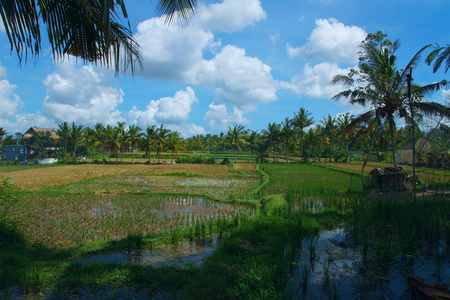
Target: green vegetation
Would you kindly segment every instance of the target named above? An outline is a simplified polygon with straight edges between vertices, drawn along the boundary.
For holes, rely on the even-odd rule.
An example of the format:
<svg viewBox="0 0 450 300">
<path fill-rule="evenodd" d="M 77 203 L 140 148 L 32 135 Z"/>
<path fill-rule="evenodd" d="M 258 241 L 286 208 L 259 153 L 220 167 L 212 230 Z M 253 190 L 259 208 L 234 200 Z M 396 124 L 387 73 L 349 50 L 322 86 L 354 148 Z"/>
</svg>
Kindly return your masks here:
<svg viewBox="0 0 450 300">
<path fill-rule="evenodd" d="M 119 297 L 129 295 L 136 298 L 163 295 L 169 298 L 261 298 L 280 299 L 292 297 L 292 292 L 288 287 L 290 278 L 296 278 L 293 273 L 303 274 L 297 283 L 307 291 L 316 251 L 317 235 L 321 230 L 344 227 L 353 242 L 353 246 L 372 266 L 377 267 L 381 259 L 390 266 L 405 266 L 404 257 L 414 256 L 421 259 L 434 259 L 445 265 L 445 252 L 430 252 L 429 249 L 446 249 L 450 242 L 450 201 L 440 198 L 428 198 L 424 200 L 380 200 L 362 190 L 360 180 L 350 180 L 352 173 L 306 164 L 290 164 L 257 164 L 257 173 L 239 172 L 232 176 L 208 176 L 183 172 L 162 173 L 158 175 L 114 175 L 18 194 L 5 178 L 1 189 L 2 203 L 8 198 L 8 207 L 4 206 L 0 227 L 0 296 L 5 297 L 16 295 L 35 295 L 63 297 Z M 147 252 L 174 249 L 181 250 L 190 243 L 206 243 L 220 240 L 218 249 L 199 266 L 161 266 L 130 263 Z M 329 293 L 339 294 L 339 284 L 327 268 Z M 299 253 L 305 246 L 312 258 L 310 262 L 297 262 Z M 112 259 L 116 256 L 131 257 L 129 263 L 119 263 Z M 101 261 L 87 260 L 91 257 L 106 257 Z"/>
</svg>

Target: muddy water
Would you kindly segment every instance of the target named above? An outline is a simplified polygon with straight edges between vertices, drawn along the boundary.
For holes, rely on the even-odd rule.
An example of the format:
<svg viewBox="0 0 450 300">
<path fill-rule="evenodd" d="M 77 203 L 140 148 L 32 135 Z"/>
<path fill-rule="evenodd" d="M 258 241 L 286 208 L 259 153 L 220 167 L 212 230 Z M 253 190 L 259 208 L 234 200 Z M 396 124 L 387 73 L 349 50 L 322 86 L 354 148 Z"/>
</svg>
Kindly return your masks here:
<svg viewBox="0 0 450 300">
<path fill-rule="evenodd" d="M 428 285 L 436 282 L 450 284 L 450 257 L 444 253 L 438 260 L 436 256 L 420 257 L 405 256 L 401 254 L 389 258 L 362 256 L 361 251 L 345 233 L 343 229 L 329 231 L 322 231 L 318 237 L 304 239 L 302 248 L 297 257 L 295 263 L 291 269 L 287 290 L 293 299 L 410 299 L 409 286 L 407 280 L 407 275 L 423 277 Z"/>
</svg>

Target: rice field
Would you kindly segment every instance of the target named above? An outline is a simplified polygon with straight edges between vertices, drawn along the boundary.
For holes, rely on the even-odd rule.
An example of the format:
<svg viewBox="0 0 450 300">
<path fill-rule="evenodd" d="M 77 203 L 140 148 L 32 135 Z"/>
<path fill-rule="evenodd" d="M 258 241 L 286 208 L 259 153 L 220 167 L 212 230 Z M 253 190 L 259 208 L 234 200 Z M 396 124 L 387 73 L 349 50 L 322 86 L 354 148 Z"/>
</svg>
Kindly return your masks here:
<svg viewBox="0 0 450 300">
<path fill-rule="evenodd" d="M 12 217 L 20 222 L 26 237 L 33 243 L 39 243 L 49 247 L 59 246 L 63 247 L 102 241 L 120 240 L 131 234 L 137 234 L 145 236 L 192 226 L 222 219 L 231 219 L 236 216 L 255 214 L 255 208 L 218 202 L 202 198 L 169 196 L 127 194 L 105 195 L 83 194 L 66 194 L 52 195 L 35 193 L 29 195 L 20 201 L 13 212 Z"/>
</svg>

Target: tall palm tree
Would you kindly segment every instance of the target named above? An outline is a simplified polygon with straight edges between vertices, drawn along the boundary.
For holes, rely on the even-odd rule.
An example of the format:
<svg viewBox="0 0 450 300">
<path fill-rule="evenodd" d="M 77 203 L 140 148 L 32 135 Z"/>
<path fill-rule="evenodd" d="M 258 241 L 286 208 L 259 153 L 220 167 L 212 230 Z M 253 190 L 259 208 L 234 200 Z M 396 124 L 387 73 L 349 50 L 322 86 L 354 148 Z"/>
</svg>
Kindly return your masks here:
<svg viewBox="0 0 450 300">
<path fill-rule="evenodd" d="M 77 125 L 76 126 L 74 122 L 72 124 L 70 136 L 71 140 L 73 144 L 73 154 L 72 156 L 74 160 L 76 156 L 76 149 L 78 145 L 80 145 L 84 137 L 84 132 L 85 130 L 83 125 L 81 124 Z"/>
<path fill-rule="evenodd" d="M 251 131 L 249 135 L 247 137 L 247 143 L 250 148 L 252 155 L 252 163 L 254 163 L 254 149 L 255 151 L 257 141 L 259 136 L 258 132 L 254 131 Z"/>
<path fill-rule="evenodd" d="M 429 66 L 434 60 L 433 69 L 433 73 L 437 72 L 437 70 L 441 67 L 442 63 L 445 63 L 445 73 L 447 72 L 450 67 L 450 46 L 448 43 L 446 46 L 442 47 L 438 45 L 435 46 L 433 51 L 428 55 L 426 59 L 426 62 Z"/>
<path fill-rule="evenodd" d="M 349 147 L 350 137 L 354 134 L 354 130 L 346 130 L 349 125 L 352 121 L 354 117 L 354 116 L 348 113 L 339 116 L 336 120 L 338 128 L 339 134 L 344 140 L 345 147 L 346 153 L 346 162 L 348 159 L 349 151 Z"/>
<path fill-rule="evenodd" d="M 0 127 L 0 142 L 2 141 L 4 136 L 6 136 L 7 132 L 3 127 Z"/>
<path fill-rule="evenodd" d="M 116 162 L 117 164 L 118 156 L 118 152 L 121 146 L 120 133 L 121 131 L 119 127 L 115 126 L 107 125 L 105 132 L 107 139 L 107 143 L 109 144 L 110 148 L 110 152 L 112 151 L 114 156 L 116 157 Z M 111 155 L 109 156 L 109 160 L 110 162 Z"/>
<path fill-rule="evenodd" d="M 106 146 L 108 141 L 106 133 L 106 129 L 102 123 L 96 123 L 94 126 L 93 130 L 90 131 L 90 133 L 89 137 L 91 140 L 91 150 L 99 146 L 101 150 L 102 156 L 102 162 L 105 163 L 104 150 L 105 146 Z"/>
<path fill-rule="evenodd" d="M 151 151 L 151 147 L 155 144 L 156 138 L 156 130 L 155 125 L 149 126 L 148 124 L 147 128 L 146 133 L 144 133 L 142 141 L 143 145 L 143 149 L 144 148 L 146 152 L 146 156 L 148 153 L 149 158 L 148 162 L 150 165 L 151 161 L 151 157 L 150 159 Z"/>
<path fill-rule="evenodd" d="M 278 141 L 280 137 L 280 125 L 275 123 L 269 123 L 267 128 L 264 132 L 270 141 L 272 145 L 273 157 L 273 163 L 278 162 L 278 154 L 277 156 Z"/>
<path fill-rule="evenodd" d="M 168 137 L 167 142 L 166 140 L 166 145 L 169 150 L 171 150 L 171 164 L 173 164 L 173 157 L 174 153 L 178 153 L 179 149 L 181 146 L 182 140 L 181 140 L 179 132 L 171 132 Z"/>
<path fill-rule="evenodd" d="M 63 140 L 64 144 L 64 150 L 66 154 L 67 152 L 67 147 L 68 141 L 70 137 L 71 133 L 71 129 L 68 124 L 68 122 L 64 122 L 58 125 L 57 134 L 59 138 Z"/>
<path fill-rule="evenodd" d="M 302 161 L 303 159 L 303 142 L 304 128 L 314 124 L 314 122 L 313 117 L 310 117 L 311 113 L 304 109 L 305 108 L 300 108 L 299 112 L 298 113 L 294 113 L 294 117 L 291 121 L 292 126 L 297 129 L 300 130 L 300 138 L 301 156 Z"/>
<path fill-rule="evenodd" d="M 337 127 L 335 118 L 334 118 L 329 115 L 326 118 L 325 116 L 321 122 L 322 124 L 322 132 L 325 137 L 327 137 L 323 140 L 328 144 L 329 158 L 329 162 L 331 162 L 332 154 L 332 147 Z"/>
<path fill-rule="evenodd" d="M 117 126 L 116 124 L 117 129 L 119 132 L 119 139 L 121 158 L 121 164 L 123 161 L 123 153 L 125 149 L 125 147 L 126 147 L 130 146 L 127 144 L 129 144 L 127 139 L 126 130 L 127 125 L 126 122 L 117 122 Z"/>
<path fill-rule="evenodd" d="M 162 124 L 159 126 L 161 127 L 156 130 L 156 142 L 158 157 L 158 165 L 160 162 L 160 157 L 161 153 L 164 149 L 166 144 L 168 135 L 172 132 L 171 131 L 167 129 L 163 128 L 163 124 Z"/>
<path fill-rule="evenodd" d="M 133 151 L 136 146 L 140 140 L 143 135 L 143 133 L 141 133 L 141 129 L 140 127 L 133 124 L 128 129 L 126 133 L 127 140 L 128 140 L 131 147 L 132 163 L 133 164 L 134 164 L 133 155 L 134 152 Z"/>
<path fill-rule="evenodd" d="M 107 66 L 114 66 L 116 73 L 124 71 L 129 67 L 134 71 L 134 66 L 136 62 L 142 66 L 142 59 L 137 42 L 133 39 L 129 21 L 125 23 L 121 20 L 128 18 L 125 4 L 125 0 L 34 0 L 8 0 L 0 2 L 0 14 L 11 45 L 11 51 L 15 49 L 20 61 L 27 58 L 29 53 L 37 59 L 41 51 L 41 28 L 44 24 L 53 53 L 53 57 L 57 60 L 63 60 L 65 56 L 74 56 L 84 61 Z M 159 0 L 157 9 L 158 15 L 165 15 L 166 22 L 170 24 L 176 16 L 180 16 L 181 22 L 189 19 L 196 5 L 197 0 Z"/>
<path fill-rule="evenodd" d="M 293 132 L 289 118 L 286 117 L 284 122 L 282 122 L 281 135 L 284 141 L 286 153 L 286 158 L 288 164 L 289 162 L 289 145 L 292 140 Z"/>
<path fill-rule="evenodd" d="M 241 150 L 245 143 L 243 136 L 245 132 L 245 128 L 243 125 L 239 125 L 235 124 L 232 129 L 229 125 L 229 130 L 227 135 L 229 140 L 230 145 L 232 145 L 234 149 L 234 163 L 237 163 L 237 150 Z"/>
<path fill-rule="evenodd" d="M 444 115 L 450 115 L 449 109 L 437 103 L 420 101 L 425 93 L 439 89 L 445 82 L 436 83 L 421 87 L 416 85 L 412 89 L 412 99 L 416 100 L 410 104 L 408 100 L 407 85 L 411 70 L 418 64 L 421 54 L 428 46 L 423 47 L 402 70 L 397 69 L 395 52 L 399 47 L 399 40 L 392 42 L 386 39 L 386 35 L 381 32 L 374 34 L 369 34 L 362 44 L 359 65 L 359 71 L 352 69 L 348 75 L 337 75 L 332 79 L 333 84 L 341 83 L 347 86 L 354 87 L 335 95 L 333 99 L 348 98 L 352 104 L 357 103 L 363 105 L 369 104 L 374 108 L 352 120 L 352 125 L 364 124 L 368 119 L 377 118 L 388 124 L 390 133 L 393 162 L 394 167 L 397 167 L 395 139 L 395 118 L 402 117 L 408 121 L 412 119 L 408 117 L 416 112 L 422 112 L 429 115 L 439 114 Z"/>
</svg>

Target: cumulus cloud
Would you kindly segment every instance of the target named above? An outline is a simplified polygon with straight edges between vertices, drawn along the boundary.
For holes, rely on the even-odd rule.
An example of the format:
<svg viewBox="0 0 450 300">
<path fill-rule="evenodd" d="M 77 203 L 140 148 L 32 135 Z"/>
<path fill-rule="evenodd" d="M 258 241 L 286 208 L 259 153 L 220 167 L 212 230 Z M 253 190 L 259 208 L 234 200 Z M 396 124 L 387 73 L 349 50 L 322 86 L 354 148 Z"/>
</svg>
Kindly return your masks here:
<svg viewBox="0 0 450 300">
<path fill-rule="evenodd" d="M 43 114 L 48 117 L 60 122 L 64 121 L 80 123 L 87 125 L 91 125 L 98 122 L 109 124 L 113 124 L 119 121 L 124 121 L 120 111 L 117 110 L 117 106 L 123 102 L 123 91 L 111 85 L 112 79 L 111 75 L 99 71 L 89 64 L 78 69 L 73 63 L 61 64 L 57 71 L 51 74 L 44 80 L 44 84 L 47 88 L 47 92 L 43 105 Z"/>
<path fill-rule="evenodd" d="M 340 69 L 337 64 L 322 63 L 314 66 L 306 64 L 304 68 L 303 73 L 298 75 L 293 78 L 290 84 L 286 84 L 284 87 L 292 90 L 300 94 L 305 94 L 311 97 L 318 98 L 330 98 L 342 91 L 344 87 L 340 85 L 331 85 L 332 78 L 336 75 L 342 74 L 346 75 L 351 69 Z"/>
<path fill-rule="evenodd" d="M 215 104 L 232 104 L 242 111 L 247 112 L 254 110 L 256 105 L 272 102 L 276 100 L 277 83 L 272 76 L 270 67 L 257 58 L 246 56 L 244 49 L 229 45 L 223 48 L 213 59 L 203 61 L 196 73 L 195 82 L 214 89 L 216 93 Z"/>
<path fill-rule="evenodd" d="M 2 79 L 0 82 L 0 120 L 5 121 L 9 119 L 15 115 L 19 110 L 23 104 L 20 99 L 19 95 L 14 94 L 14 90 L 18 87 L 16 85 L 12 84 L 6 79 Z"/>
<path fill-rule="evenodd" d="M 188 81 L 189 75 L 191 71 L 197 64 L 201 63 L 203 56 L 203 50 L 209 46 L 214 47 L 214 37 L 212 33 L 199 28 L 187 27 L 181 30 L 174 28 L 170 29 L 165 26 L 159 17 L 144 21 L 138 25 L 135 37 L 141 47 L 141 51 L 144 61 L 143 71 L 139 75 L 151 79 L 173 79 L 177 80 Z"/>
<path fill-rule="evenodd" d="M 356 26 L 347 26 L 333 18 L 328 19 L 316 19 L 316 27 L 308 38 L 308 42 L 303 46 L 295 48 L 288 43 L 287 48 L 288 55 L 291 57 L 301 57 L 309 61 L 315 61 L 320 60 L 332 63 L 356 63 L 358 60 L 358 48 L 367 35 L 364 29 Z"/>
<path fill-rule="evenodd" d="M 245 1 L 237 0 L 225 0 L 221 3 L 206 5 L 201 5 L 198 9 L 194 22 L 198 26 L 207 30 L 218 30 L 226 32 L 233 32 L 243 30 L 245 27 L 250 26 L 261 20 L 266 18 L 266 13 L 263 9 L 259 0 L 249 0 Z"/>
<path fill-rule="evenodd" d="M 250 123 L 248 119 L 243 116 L 243 111 L 236 107 L 233 107 L 233 110 L 230 114 L 226 105 L 224 104 L 217 104 L 211 103 L 209 106 L 209 110 L 205 116 L 205 120 L 209 120 L 209 126 L 208 124 L 209 129 L 214 130 L 227 130 L 228 126 L 232 126 L 235 124 L 246 124 Z"/>
<path fill-rule="evenodd" d="M 172 130 L 180 132 L 184 136 L 194 132 L 193 134 L 201 134 L 205 132 L 204 128 L 193 124 L 186 124 L 193 105 L 199 102 L 192 87 L 187 87 L 185 91 L 179 91 L 175 93 L 174 97 L 164 97 L 158 100 L 151 100 L 144 111 L 139 110 L 135 105 L 128 113 L 128 119 L 130 119 L 132 124 L 137 124 L 142 128 L 146 128 L 147 125 L 154 125 L 161 124 Z"/>
</svg>

